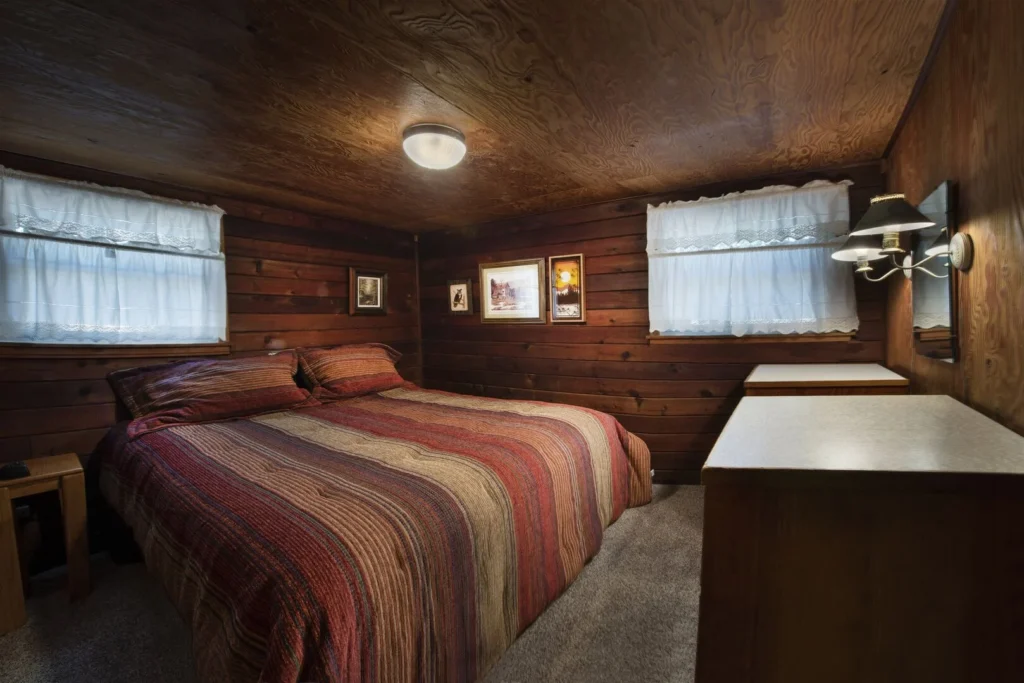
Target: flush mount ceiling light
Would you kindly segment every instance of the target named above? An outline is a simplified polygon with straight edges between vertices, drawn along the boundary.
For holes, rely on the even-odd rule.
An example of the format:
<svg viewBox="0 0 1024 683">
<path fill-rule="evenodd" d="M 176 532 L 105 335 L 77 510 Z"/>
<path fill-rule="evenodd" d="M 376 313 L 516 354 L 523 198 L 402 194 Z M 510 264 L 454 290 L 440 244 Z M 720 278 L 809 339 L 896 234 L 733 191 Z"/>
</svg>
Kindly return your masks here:
<svg viewBox="0 0 1024 683">
<path fill-rule="evenodd" d="M 403 134 L 403 148 L 408 157 L 419 165 L 426 168 L 438 170 L 451 168 L 459 163 L 464 157 L 467 151 L 464 135 L 456 129 L 440 124 L 417 124 L 406 129 Z"/>
</svg>

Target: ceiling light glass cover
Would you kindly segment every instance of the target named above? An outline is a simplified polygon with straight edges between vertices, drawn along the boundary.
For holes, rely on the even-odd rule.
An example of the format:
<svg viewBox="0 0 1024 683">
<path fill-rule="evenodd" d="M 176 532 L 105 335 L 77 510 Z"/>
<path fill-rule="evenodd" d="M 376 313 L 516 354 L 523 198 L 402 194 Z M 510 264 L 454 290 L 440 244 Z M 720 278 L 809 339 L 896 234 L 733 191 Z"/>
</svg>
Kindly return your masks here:
<svg viewBox="0 0 1024 683">
<path fill-rule="evenodd" d="M 439 124 L 417 124 L 405 129 L 403 136 L 403 150 L 415 163 L 426 168 L 438 170 L 451 168 L 459 163 L 465 156 L 467 149 L 464 135 L 456 129 Z"/>
<path fill-rule="evenodd" d="M 855 235 L 874 235 L 886 233 L 894 233 L 922 229 L 936 224 L 906 201 L 903 194 L 892 194 L 874 197 L 869 208 L 850 234 Z"/>
</svg>

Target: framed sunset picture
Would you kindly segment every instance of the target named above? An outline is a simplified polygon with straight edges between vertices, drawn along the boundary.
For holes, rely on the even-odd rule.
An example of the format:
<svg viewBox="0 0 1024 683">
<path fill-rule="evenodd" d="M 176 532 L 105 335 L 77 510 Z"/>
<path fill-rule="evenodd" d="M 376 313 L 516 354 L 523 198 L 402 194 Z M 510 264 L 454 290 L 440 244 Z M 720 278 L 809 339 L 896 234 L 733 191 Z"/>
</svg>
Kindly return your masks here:
<svg viewBox="0 0 1024 683">
<path fill-rule="evenodd" d="M 550 308 L 552 323 L 585 322 L 586 314 L 584 276 L 584 254 L 574 254 L 549 257 L 548 261 L 550 289 Z"/>
</svg>

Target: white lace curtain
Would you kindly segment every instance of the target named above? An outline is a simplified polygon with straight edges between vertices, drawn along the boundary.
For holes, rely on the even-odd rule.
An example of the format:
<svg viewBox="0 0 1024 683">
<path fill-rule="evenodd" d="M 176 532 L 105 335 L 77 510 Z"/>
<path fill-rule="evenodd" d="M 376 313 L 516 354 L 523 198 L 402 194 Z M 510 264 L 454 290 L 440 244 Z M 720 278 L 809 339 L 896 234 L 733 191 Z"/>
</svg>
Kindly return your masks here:
<svg viewBox="0 0 1024 683">
<path fill-rule="evenodd" d="M 138 192 L 60 180 L 0 167 L 0 338 L 1 342 L 87 344 L 176 344 L 217 342 L 226 338 L 226 288 L 220 224 L 223 212 L 218 208 L 152 197 Z"/>
<path fill-rule="evenodd" d="M 844 240 L 849 228 L 848 181 L 836 184 L 826 181 L 815 181 L 800 188 L 781 186 L 688 202 L 677 202 L 648 207 L 649 311 L 651 332 L 666 335 L 727 335 L 850 332 L 859 327 L 852 271 L 849 265 L 830 259 L 831 252 Z"/>
<path fill-rule="evenodd" d="M 950 308 L 950 285 L 948 279 L 934 278 L 924 273 L 916 272 L 912 275 L 913 319 L 914 328 L 926 329 L 947 328 L 951 327 Z M 945 265 L 945 257 L 940 257 L 923 266 L 933 272 L 941 274 L 948 269 Z"/>
</svg>

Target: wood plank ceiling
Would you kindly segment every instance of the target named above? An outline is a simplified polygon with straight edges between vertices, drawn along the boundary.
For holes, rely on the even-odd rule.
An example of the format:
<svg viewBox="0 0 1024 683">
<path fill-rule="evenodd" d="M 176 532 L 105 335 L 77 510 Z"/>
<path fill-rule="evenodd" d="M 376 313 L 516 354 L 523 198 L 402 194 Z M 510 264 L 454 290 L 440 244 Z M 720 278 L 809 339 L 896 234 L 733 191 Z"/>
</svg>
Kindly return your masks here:
<svg viewBox="0 0 1024 683">
<path fill-rule="evenodd" d="M 621 197 L 785 171 L 831 167 L 881 157 L 912 91 L 946 0 L 544 0 L 350 0 L 3 0 L 0 17 L 0 149 L 340 217 L 413 230 L 461 226 Z M 419 169 L 401 152 L 401 131 L 412 123 L 436 121 L 464 131 L 470 150 L 466 162 L 447 172 Z"/>
</svg>

